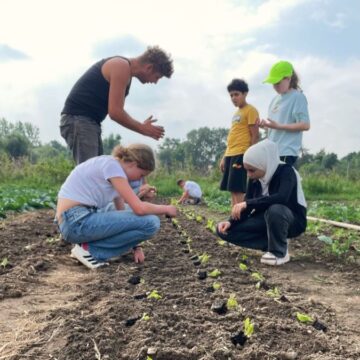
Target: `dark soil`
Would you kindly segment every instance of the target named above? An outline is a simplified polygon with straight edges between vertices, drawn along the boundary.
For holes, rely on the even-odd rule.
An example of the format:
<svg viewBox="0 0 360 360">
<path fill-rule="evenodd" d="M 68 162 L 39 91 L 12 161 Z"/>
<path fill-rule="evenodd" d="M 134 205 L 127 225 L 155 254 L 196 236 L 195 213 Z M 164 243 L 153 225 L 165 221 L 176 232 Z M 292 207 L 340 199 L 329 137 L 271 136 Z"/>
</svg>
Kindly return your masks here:
<svg viewBox="0 0 360 360">
<path fill-rule="evenodd" d="M 323 252 L 323 244 L 308 235 L 293 239 L 290 246 L 291 262 L 281 267 L 274 268 L 260 264 L 260 252 L 246 250 L 230 245 L 220 245 L 215 235 L 205 228 L 206 222 L 199 223 L 180 214 L 179 219 L 180 229 L 173 226 L 170 220 L 162 219 L 161 233 L 143 245 L 147 261 L 142 265 L 135 265 L 131 253 L 111 262 L 110 266 L 96 271 L 90 271 L 69 257 L 71 246 L 60 239 L 57 229 L 52 223 L 53 211 L 40 211 L 11 217 L 0 222 L 0 262 L 7 257 L 8 264 L 0 267 L 0 359 L 37 359 L 80 360 L 98 359 L 163 360 L 304 359 L 329 360 L 360 359 L 360 268 L 357 262 L 348 264 Z M 224 313 L 213 311 L 217 304 L 226 303 L 232 293 L 239 304 L 237 309 L 225 309 Z M 204 206 L 190 207 L 207 218 L 219 219 Z M 247 338 L 244 333 L 243 322 L 247 317 L 254 325 L 253 334 Z M 303 324 L 296 319 L 297 312 L 311 316 L 315 323 Z M 257 280 L 250 275 L 254 272 L 260 272 L 265 278 L 260 287 L 256 287 Z M 211 257 L 205 264 L 193 256 L 206 253 Z M 155 289 L 161 299 L 148 299 L 148 294 Z M 209 275 L 214 268 L 222 272 L 216 279 Z M 240 261 L 249 268 L 244 271 L 239 268 Z M 212 286 L 215 281 L 222 286 L 216 290 Z"/>
</svg>

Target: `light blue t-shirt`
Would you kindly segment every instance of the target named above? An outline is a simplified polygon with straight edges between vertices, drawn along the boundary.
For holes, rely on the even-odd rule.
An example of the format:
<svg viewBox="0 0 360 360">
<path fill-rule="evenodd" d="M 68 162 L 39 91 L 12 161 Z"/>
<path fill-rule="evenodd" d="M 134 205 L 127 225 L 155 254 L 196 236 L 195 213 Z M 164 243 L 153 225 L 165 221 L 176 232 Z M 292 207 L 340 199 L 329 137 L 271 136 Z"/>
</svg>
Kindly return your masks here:
<svg viewBox="0 0 360 360">
<path fill-rule="evenodd" d="M 69 175 L 59 191 L 58 198 L 64 198 L 73 200 L 82 204 L 99 208 L 103 208 L 104 207 L 115 198 L 119 196 L 118 192 L 114 188 L 108 179 L 115 177 L 122 177 L 128 179 L 118 160 L 110 155 L 102 155 L 90 159 L 76 166 Z"/>
<path fill-rule="evenodd" d="M 277 95 L 270 104 L 268 114 L 268 118 L 282 124 L 290 124 L 302 122 L 306 123 L 310 122 L 309 117 L 307 100 L 304 94 L 300 91 L 294 89 L 282 95 Z M 302 137 L 303 131 L 289 131 L 273 129 L 268 129 L 268 139 L 278 144 L 279 152 L 280 156 L 298 156 L 302 145 Z"/>
</svg>

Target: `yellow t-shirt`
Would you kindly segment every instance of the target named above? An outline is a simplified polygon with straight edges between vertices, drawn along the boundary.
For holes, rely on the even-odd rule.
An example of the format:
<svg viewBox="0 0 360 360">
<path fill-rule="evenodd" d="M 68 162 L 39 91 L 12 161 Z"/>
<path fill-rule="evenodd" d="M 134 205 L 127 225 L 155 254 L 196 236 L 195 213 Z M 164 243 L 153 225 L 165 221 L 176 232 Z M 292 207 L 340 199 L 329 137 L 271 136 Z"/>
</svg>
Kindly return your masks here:
<svg viewBox="0 0 360 360">
<path fill-rule="evenodd" d="M 245 152 L 251 144 L 251 135 L 249 125 L 254 125 L 259 117 L 258 111 L 252 105 L 248 104 L 243 107 L 244 108 L 239 108 L 232 118 L 232 125 L 227 138 L 227 146 L 225 156 L 232 156 L 244 154 Z"/>
</svg>

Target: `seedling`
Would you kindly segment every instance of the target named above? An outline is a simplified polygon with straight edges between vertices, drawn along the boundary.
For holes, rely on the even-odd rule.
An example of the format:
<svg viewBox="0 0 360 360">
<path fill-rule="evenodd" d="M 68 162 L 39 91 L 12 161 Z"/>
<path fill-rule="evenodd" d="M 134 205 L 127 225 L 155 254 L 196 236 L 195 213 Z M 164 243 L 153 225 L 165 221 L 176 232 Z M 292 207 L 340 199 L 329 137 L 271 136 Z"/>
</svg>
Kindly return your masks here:
<svg viewBox="0 0 360 360">
<path fill-rule="evenodd" d="M 221 288 L 221 283 L 217 282 L 215 282 L 212 284 L 212 288 L 215 290 L 217 290 Z"/>
<path fill-rule="evenodd" d="M 54 237 L 50 238 L 47 238 L 46 241 L 48 244 L 52 244 L 59 241 L 61 239 L 59 238 Z"/>
<path fill-rule="evenodd" d="M 236 310 L 238 307 L 238 303 L 235 297 L 235 294 L 231 294 L 228 300 L 227 301 L 226 306 L 228 310 Z"/>
<path fill-rule="evenodd" d="M 209 260 L 211 256 L 210 256 L 206 253 L 205 253 L 201 255 L 200 254 L 199 258 L 201 262 L 201 264 L 206 264 Z"/>
<path fill-rule="evenodd" d="M 150 316 L 146 313 L 143 313 L 143 314 L 140 320 L 143 321 L 149 321 L 150 320 Z"/>
<path fill-rule="evenodd" d="M 239 267 L 242 271 L 247 271 L 248 270 L 248 266 L 246 264 L 242 263 L 241 264 L 240 262 Z"/>
<path fill-rule="evenodd" d="M 0 266 L 4 267 L 2 268 L 6 268 L 6 267 L 9 263 L 8 259 L 6 258 L 7 257 L 3 258 L 0 264 Z"/>
<path fill-rule="evenodd" d="M 263 281 L 264 279 L 263 275 L 261 273 L 257 272 L 253 272 L 251 275 L 251 277 L 258 281 Z"/>
<path fill-rule="evenodd" d="M 223 239 L 218 239 L 217 242 L 220 246 L 224 246 L 226 242 L 227 241 L 221 240 Z"/>
<path fill-rule="evenodd" d="M 170 203 L 172 205 L 176 206 L 178 204 L 178 200 L 174 198 L 171 198 Z"/>
<path fill-rule="evenodd" d="M 302 323 L 309 324 L 309 323 L 313 323 L 314 321 L 311 316 L 297 312 L 296 315 L 298 321 Z"/>
<path fill-rule="evenodd" d="M 216 228 L 215 221 L 210 219 L 208 219 L 207 222 L 207 224 L 205 228 L 211 231 L 211 232 L 216 233 Z"/>
<path fill-rule="evenodd" d="M 201 223 L 203 221 L 203 217 L 201 215 L 197 215 L 195 218 L 196 222 Z"/>
<path fill-rule="evenodd" d="M 152 360 L 154 359 L 150 356 L 148 354 L 146 360 Z"/>
<path fill-rule="evenodd" d="M 179 224 L 177 219 L 173 218 L 171 220 L 174 227 L 179 227 Z"/>
<path fill-rule="evenodd" d="M 153 290 L 147 297 L 149 299 L 154 299 L 158 300 L 162 298 L 162 297 L 158 292 L 157 290 Z"/>
<path fill-rule="evenodd" d="M 243 323 L 244 331 L 245 336 L 248 338 L 253 334 L 254 330 L 254 325 L 251 321 L 250 318 L 246 318 Z"/>
<path fill-rule="evenodd" d="M 271 297 L 275 298 L 279 298 L 281 295 L 281 294 L 278 288 L 276 287 L 272 288 L 274 289 L 270 289 L 265 293 Z"/>
<path fill-rule="evenodd" d="M 208 276 L 214 278 L 216 278 L 221 275 L 221 271 L 217 270 L 219 269 L 215 269 L 209 273 Z"/>
</svg>

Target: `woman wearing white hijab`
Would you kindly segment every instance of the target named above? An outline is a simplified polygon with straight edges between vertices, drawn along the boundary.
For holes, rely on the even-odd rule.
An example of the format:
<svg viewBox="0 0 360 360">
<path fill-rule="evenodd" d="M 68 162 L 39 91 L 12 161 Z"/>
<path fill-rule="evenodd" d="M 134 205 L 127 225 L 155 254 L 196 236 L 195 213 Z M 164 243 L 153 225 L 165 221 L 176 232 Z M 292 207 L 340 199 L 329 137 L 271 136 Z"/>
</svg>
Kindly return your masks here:
<svg viewBox="0 0 360 360">
<path fill-rule="evenodd" d="M 304 232 L 306 228 L 306 203 L 299 174 L 293 167 L 280 161 L 277 145 L 269 140 L 264 140 L 252 146 L 245 152 L 243 161 L 249 180 L 245 201 L 237 204 L 232 209 L 230 221 L 220 222 L 217 227 L 217 233 L 224 240 L 240 246 L 265 251 L 260 262 L 270 265 L 282 265 L 290 260 L 288 249 L 288 238 L 295 237 Z"/>
</svg>

